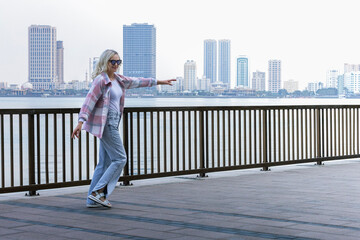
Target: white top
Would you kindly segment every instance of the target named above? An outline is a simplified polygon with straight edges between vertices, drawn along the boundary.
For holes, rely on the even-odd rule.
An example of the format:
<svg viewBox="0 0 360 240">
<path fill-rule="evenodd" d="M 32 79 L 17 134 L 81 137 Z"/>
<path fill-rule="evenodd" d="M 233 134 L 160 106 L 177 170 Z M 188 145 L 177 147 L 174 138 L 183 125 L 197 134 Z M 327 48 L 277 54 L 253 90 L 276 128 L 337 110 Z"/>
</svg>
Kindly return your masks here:
<svg viewBox="0 0 360 240">
<path fill-rule="evenodd" d="M 110 99 L 109 110 L 115 111 L 120 113 L 120 99 L 123 93 L 123 92 L 118 81 L 116 80 L 111 81 L 112 85 L 110 89 Z"/>
</svg>

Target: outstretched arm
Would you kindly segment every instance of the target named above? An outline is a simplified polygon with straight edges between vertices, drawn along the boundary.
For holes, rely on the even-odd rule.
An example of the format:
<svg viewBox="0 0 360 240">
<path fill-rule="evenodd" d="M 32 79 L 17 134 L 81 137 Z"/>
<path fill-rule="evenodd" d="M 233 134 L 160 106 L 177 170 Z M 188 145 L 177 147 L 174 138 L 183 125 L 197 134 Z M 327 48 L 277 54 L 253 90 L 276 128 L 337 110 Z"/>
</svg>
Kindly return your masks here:
<svg viewBox="0 0 360 240">
<path fill-rule="evenodd" d="M 157 80 L 157 85 L 173 85 L 172 82 L 177 80 L 175 79 L 171 79 L 167 80 Z"/>
</svg>

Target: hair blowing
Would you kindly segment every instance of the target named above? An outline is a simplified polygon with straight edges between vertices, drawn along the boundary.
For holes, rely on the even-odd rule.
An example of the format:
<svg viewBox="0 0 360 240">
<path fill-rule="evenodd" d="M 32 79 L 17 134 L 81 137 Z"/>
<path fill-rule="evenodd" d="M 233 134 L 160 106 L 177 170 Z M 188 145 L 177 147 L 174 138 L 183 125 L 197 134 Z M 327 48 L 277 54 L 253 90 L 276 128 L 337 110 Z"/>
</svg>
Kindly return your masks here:
<svg viewBox="0 0 360 240">
<path fill-rule="evenodd" d="M 93 71 L 92 76 L 93 80 L 97 76 L 103 72 L 106 72 L 108 67 L 108 61 L 111 60 L 109 59 L 115 55 L 120 55 L 115 51 L 110 49 L 106 49 L 101 55 L 98 62 L 97 63 L 94 72 Z"/>
</svg>

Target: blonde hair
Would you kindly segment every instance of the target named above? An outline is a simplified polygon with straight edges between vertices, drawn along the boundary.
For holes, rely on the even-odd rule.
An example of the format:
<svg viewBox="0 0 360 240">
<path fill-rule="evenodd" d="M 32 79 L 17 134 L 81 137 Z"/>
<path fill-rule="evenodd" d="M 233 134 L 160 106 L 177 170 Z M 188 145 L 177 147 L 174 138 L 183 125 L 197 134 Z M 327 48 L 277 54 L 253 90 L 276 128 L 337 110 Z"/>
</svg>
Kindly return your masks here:
<svg viewBox="0 0 360 240">
<path fill-rule="evenodd" d="M 92 76 L 93 80 L 97 76 L 103 72 L 106 72 L 108 67 L 108 61 L 115 55 L 120 55 L 115 51 L 110 49 L 106 49 L 101 55 L 98 62 L 97 61 L 96 66 L 94 72 L 93 71 Z"/>
</svg>

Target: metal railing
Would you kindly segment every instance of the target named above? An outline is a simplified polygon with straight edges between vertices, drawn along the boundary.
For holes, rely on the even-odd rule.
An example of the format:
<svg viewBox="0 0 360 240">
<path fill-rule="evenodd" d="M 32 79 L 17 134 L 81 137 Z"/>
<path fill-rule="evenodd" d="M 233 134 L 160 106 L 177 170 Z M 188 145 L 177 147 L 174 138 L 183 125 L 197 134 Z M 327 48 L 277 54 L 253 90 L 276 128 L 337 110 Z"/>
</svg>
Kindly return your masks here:
<svg viewBox="0 0 360 240">
<path fill-rule="evenodd" d="M 359 142 L 359 106 L 351 105 L 329 105 L 325 106 L 257 106 L 235 107 L 172 107 L 150 108 L 125 108 L 121 132 L 128 157 L 128 162 L 124 169 L 124 175 L 119 179 L 128 185 L 131 180 L 191 174 L 199 174 L 203 176 L 210 172 L 252 168 L 262 168 L 267 171 L 270 166 L 311 162 L 319 164 L 323 161 L 354 158 L 360 157 Z M 99 140 L 83 131 L 77 141 L 70 138 L 72 130 L 77 123 L 77 115 L 80 109 L 1 109 L 0 114 L 0 193 L 20 191 L 29 191 L 29 195 L 33 195 L 40 189 L 85 185 L 90 183 L 93 170 L 97 163 Z"/>
</svg>

